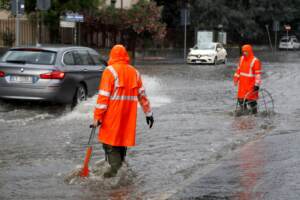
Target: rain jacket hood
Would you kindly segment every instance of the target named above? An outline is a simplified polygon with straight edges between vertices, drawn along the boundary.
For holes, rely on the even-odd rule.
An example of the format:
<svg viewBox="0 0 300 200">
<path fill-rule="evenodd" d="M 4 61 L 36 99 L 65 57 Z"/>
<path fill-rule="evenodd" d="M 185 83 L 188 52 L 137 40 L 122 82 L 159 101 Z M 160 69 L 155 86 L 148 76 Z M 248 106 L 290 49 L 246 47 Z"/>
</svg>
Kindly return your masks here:
<svg viewBox="0 0 300 200">
<path fill-rule="evenodd" d="M 118 87 L 122 87 L 126 84 L 127 85 L 131 88 L 133 88 L 137 87 L 137 76 L 134 76 L 129 79 L 126 80 L 126 73 L 128 73 L 128 66 L 129 68 L 130 59 L 126 49 L 123 45 L 118 44 L 113 47 L 110 53 L 110 57 L 108 63 L 110 65 L 115 67 L 118 72 Z"/>
<path fill-rule="evenodd" d="M 245 45 L 243 45 L 242 48 L 242 52 L 247 52 L 248 54 L 249 55 L 244 57 L 247 59 L 253 59 L 254 55 L 253 50 L 251 45 L 247 44 Z"/>
<path fill-rule="evenodd" d="M 108 63 L 109 65 L 118 64 L 128 64 L 130 63 L 130 59 L 128 55 L 128 53 L 126 49 L 123 45 L 118 44 L 113 47 L 110 53 L 110 57 Z"/>
<path fill-rule="evenodd" d="M 103 72 L 99 89 L 97 102 L 94 114 L 94 119 L 101 122 L 100 132 L 99 133 L 98 138 L 101 143 L 116 146 L 134 146 L 135 144 L 136 125 L 137 113 L 137 103 L 140 103 L 146 116 L 152 116 L 150 104 L 143 86 L 140 74 L 133 66 L 129 65 L 129 56 L 124 46 L 120 45 L 115 45 L 110 52 L 109 64 Z"/>
</svg>

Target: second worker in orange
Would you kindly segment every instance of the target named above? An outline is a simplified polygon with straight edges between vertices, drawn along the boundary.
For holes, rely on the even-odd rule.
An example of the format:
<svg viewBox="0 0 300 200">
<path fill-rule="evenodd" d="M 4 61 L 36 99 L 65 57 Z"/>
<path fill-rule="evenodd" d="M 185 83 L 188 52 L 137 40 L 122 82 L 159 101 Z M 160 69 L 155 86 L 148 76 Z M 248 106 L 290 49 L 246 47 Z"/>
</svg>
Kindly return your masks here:
<svg viewBox="0 0 300 200">
<path fill-rule="evenodd" d="M 107 178 L 115 176 L 122 165 L 126 155 L 127 148 L 135 145 L 136 124 L 137 116 L 137 103 L 140 103 L 146 116 L 146 121 L 150 128 L 152 127 L 154 121 L 152 112 L 148 98 L 147 98 L 140 74 L 134 67 L 130 65 L 130 60 L 127 51 L 123 45 L 115 45 L 110 52 L 110 57 L 108 63 L 109 66 L 104 70 L 100 84 L 98 97 L 96 107 L 94 113 L 94 126 L 101 125 L 98 139 L 103 145 L 105 152 L 106 158 L 111 167 L 103 176 Z"/>
</svg>

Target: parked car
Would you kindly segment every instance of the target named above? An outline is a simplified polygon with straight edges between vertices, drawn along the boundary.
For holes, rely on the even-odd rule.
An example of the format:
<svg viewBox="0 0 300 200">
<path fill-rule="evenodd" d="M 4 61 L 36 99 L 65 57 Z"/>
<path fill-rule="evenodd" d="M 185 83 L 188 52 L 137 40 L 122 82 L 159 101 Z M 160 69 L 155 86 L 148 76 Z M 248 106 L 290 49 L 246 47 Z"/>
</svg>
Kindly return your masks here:
<svg viewBox="0 0 300 200">
<path fill-rule="evenodd" d="M 190 51 L 187 57 L 187 63 L 189 64 L 204 63 L 209 64 L 226 63 L 227 56 L 227 52 L 226 50 L 221 43 L 202 43 L 198 45 L 196 45 L 190 49 Z"/>
<path fill-rule="evenodd" d="M 279 45 L 279 49 L 283 49 L 281 50 L 287 49 L 291 50 L 295 49 L 299 49 L 300 48 L 300 44 L 296 36 L 283 36 L 280 40 Z"/>
<path fill-rule="evenodd" d="M 36 100 L 54 102 L 67 104 L 71 103 L 74 105 L 82 101 L 86 100 L 87 97 L 93 95 L 97 91 L 100 79 L 105 66 L 105 62 L 100 60 L 99 55 L 96 51 L 90 48 L 77 46 L 46 46 L 34 47 L 20 47 L 12 48 L 4 54 L 0 61 L 0 99 L 13 99 Z"/>
</svg>

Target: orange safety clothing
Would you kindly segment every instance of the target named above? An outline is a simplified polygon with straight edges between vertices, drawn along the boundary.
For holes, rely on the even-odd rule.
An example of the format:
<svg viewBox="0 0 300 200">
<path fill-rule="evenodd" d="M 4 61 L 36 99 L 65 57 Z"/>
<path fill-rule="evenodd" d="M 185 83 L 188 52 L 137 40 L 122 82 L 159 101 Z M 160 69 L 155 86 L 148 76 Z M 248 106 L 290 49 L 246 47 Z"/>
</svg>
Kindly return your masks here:
<svg viewBox="0 0 300 200">
<path fill-rule="evenodd" d="M 134 67 L 129 64 L 130 60 L 127 52 L 124 46 L 120 45 L 115 45 L 110 52 L 110 57 L 108 63 L 109 66 L 105 69 L 102 75 L 97 102 L 94 113 L 94 120 L 100 121 L 101 125 L 98 138 L 100 142 L 106 144 L 114 146 L 134 146 L 135 144 L 136 121 L 137 115 L 137 101 L 141 105 L 146 116 L 152 116 L 150 104 L 145 92 L 140 74 Z"/>
<path fill-rule="evenodd" d="M 238 89 L 237 98 L 241 99 L 256 100 L 258 99 L 258 92 L 253 92 L 254 90 L 254 86 L 260 86 L 261 82 L 261 64 L 260 60 L 255 57 L 252 49 L 251 45 L 244 45 L 242 48 L 243 56 L 241 56 L 237 69 L 234 75 L 234 82 L 236 86 L 238 83 Z"/>
</svg>

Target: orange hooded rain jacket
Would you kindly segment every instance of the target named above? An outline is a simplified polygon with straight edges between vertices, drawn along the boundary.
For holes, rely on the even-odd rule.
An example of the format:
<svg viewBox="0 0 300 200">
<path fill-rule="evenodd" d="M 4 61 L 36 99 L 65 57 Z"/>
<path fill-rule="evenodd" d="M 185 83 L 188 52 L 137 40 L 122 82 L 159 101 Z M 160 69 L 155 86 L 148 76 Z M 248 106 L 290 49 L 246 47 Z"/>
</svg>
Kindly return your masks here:
<svg viewBox="0 0 300 200">
<path fill-rule="evenodd" d="M 246 98 L 248 100 L 257 100 L 258 98 L 258 92 L 253 92 L 254 90 L 254 86 L 260 86 L 261 82 L 261 62 L 254 55 L 251 45 L 244 45 L 242 48 L 243 56 L 241 56 L 237 69 L 234 75 L 234 82 L 237 86 L 238 83 L 238 91 L 237 98 L 242 99 Z M 244 52 L 247 52 L 247 56 L 244 55 Z"/>
<path fill-rule="evenodd" d="M 108 63 L 109 66 L 104 70 L 100 84 L 97 102 L 94 113 L 94 120 L 100 121 L 101 125 L 98 138 L 100 142 L 106 144 L 114 146 L 134 146 L 135 144 L 136 121 L 137 115 L 137 102 L 139 101 L 147 117 L 152 115 L 150 104 L 145 92 L 140 74 L 133 66 L 129 65 L 130 60 L 127 52 L 124 46 L 120 45 L 115 45 L 110 52 L 110 57 Z"/>
</svg>

